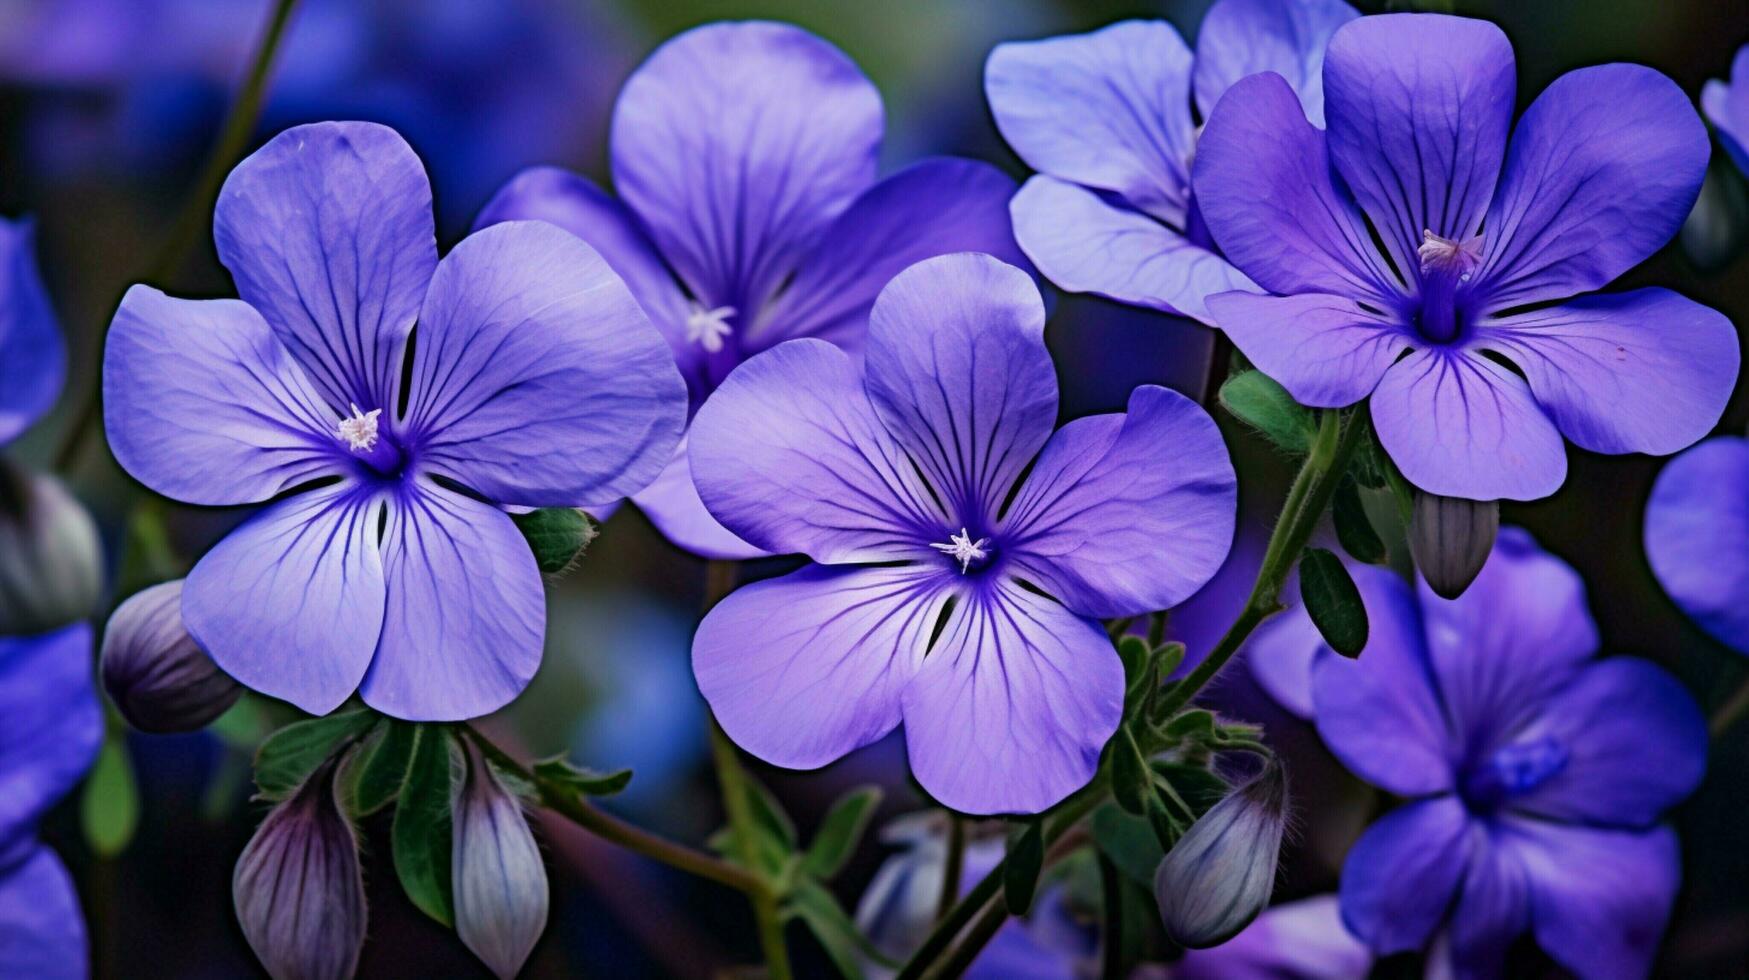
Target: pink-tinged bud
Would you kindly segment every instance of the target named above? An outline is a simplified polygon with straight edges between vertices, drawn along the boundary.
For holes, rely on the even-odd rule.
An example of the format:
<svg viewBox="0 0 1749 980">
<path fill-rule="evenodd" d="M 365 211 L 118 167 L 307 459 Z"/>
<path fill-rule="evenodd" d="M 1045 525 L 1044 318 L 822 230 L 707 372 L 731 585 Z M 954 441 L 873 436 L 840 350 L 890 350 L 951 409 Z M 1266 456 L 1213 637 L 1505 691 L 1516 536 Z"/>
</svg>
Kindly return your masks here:
<svg viewBox="0 0 1749 980">
<path fill-rule="evenodd" d="M 199 648 L 184 628 L 180 611 L 182 579 L 149 587 L 122 603 L 108 621 L 101 649 L 101 671 L 104 687 L 123 716 L 136 728 L 153 734 L 198 730 L 218 717 L 237 701 L 243 689 Z"/>
<path fill-rule="evenodd" d="M 1165 930 L 1177 943 L 1192 949 L 1213 947 L 1236 935 L 1266 907 L 1272 892 L 1287 810 L 1285 773 L 1279 764 L 1271 760 L 1257 777 L 1235 790 L 1199 818 L 1167 854 L 1156 872 L 1155 891 Z"/>
<path fill-rule="evenodd" d="M 82 506 L 56 480 L 0 463 L 0 635 L 32 635 L 53 630 L 90 616 L 98 603 L 101 584 L 101 553 L 95 524 Z"/>
<path fill-rule="evenodd" d="M 354 829 L 344 814 L 335 790 L 333 761 L 319 767 L 293 795 L 270 811 L 239 859 L 233 878 L 234 905 L 242 930 L 253 950 L 273 980 L 345 980 L 355 972 L 366 932 L 367 908 Z"/>
<path fill-rule="evenodd" d="M 548 884 L 541 856 L 518 799 L 508 791 L 475 746 L 468 745 L 466 755 L 466 771 L 457 788 L 453 809 L 452 870 L 456 931 L 468 948 L 499 977 L 508 980 L 518 974 L 545 928 L 548 912 Z"/>
<path fill-rule="evenodd" d="M 1480 572 L 1490 553 L 1498 532 L 1499 514 L 1498 501 L 1477 501 L 1435 495 L 1417 491 L 1415 495 L 1409 540 L 1415 565 L 1434 592 L 1442 598 L 1455 599 L 1463 593 Z"/>
</svg>

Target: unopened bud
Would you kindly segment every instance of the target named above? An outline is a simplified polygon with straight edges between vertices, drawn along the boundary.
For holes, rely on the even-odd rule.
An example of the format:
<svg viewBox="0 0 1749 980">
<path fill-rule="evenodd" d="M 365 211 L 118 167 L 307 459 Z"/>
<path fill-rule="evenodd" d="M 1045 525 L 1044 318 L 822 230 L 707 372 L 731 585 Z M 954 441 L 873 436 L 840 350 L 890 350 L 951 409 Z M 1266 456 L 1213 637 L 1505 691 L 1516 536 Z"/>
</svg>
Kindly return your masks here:
<svg viewBox="0 0 1749 980">
<path fill-rule="evenodd" d="M 1155 891 L 1163 923 L 1171 939 L 1188 948 L 1207 948 L 1223 942 L 1237 934 L 1265 908 L 1273 890 L 1279 849 L 1286 821 L 1286 785 L 1284 769 L 1272 759 L 1257 777 L 1228 795 L 1198 819 L 1168 853 L 1156 872 Z"/>
<path fill-rule="evenodd" d="M 50 631 L 90 616 L 99 601 L 101 581 L 101 554 L 96 527 L 88 513 L 56 480 L 0 462 L 0 635 L 31 635 Z"/>
<path fill-rule="evenodd" d="M 1434 592 L 1442 598 L 1455 599 L 1463 593 L 1480 572 L 1491 550 L 1498 530 L 1499 512 L 1497 501 L 1478 501 L 1435 495 L 1416 491 L 1409 539 L 1415 565 Z"/>
<path fill-rule="evenodd" d="M 474 746 L 469 745 L 466 754 L 466 772 L 456 791 L 453 809 L 452 868 L 456 932 L 469 949 L 497 976 L 506 980 L 517 975 L 545 928 L 548 912 L 548 883 L 541 856 L 518 799 L 509 792 Z"/>
<path fill-rule="evenodd" d="M 334 764 L 331 760 L 316 770 L 295 793 L 269 813 L 240 857 L 233 878 L 234 905 L 242 931 L 263 966 L 275 980 L 344 980 L 354 974 L 365 937 L 367 908 L 354 829 L 344 814 L 335 791 Z"/>
<path fill-rule="evenodd" d="M 198 730 L 225 712 L 241 695 L 243 688 L 219 668 L 208 655 L 197 646 L 184 627 L 180 610 L 183 580 L 157 584 L 130 597 L 111 615 L 102 643 L 101 670 L 104 687 L 123 716 L 136 728 L 150 733 L 172 733 Z"/>
</svg>

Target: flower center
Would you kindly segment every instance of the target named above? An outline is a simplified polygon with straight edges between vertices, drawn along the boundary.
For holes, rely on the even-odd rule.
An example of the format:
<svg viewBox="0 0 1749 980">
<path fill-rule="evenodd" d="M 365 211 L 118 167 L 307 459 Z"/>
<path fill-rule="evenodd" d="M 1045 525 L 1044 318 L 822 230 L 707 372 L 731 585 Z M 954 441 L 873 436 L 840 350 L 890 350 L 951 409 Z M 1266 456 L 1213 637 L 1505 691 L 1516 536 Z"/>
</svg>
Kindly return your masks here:
<svg viewBox="0 0 1749 980">
<path fill-rule="evenodd" d="M 989 537 L 982 537 L 974 542 L 966 529 L 962 527 L 957 535 L 951 535 L 948 543 L 932 543 L 930 547 L 949 556 L 953 560 L 959 563 L 963 574 L 967 574 L 973 563 L 982 563 L 990 556 L 987 547 L 990 543 Z"/>
<path fill-rule="evenodd" d="M 381 408 L 364 412 L 354 403 L 349 405 L 352 414 L 338 422 L 338 437 L 347 447 L 353 456 L 377 472 L 386 475 L 392 475 L 400 469 L 404 457 L 391 439 L 384 438 L 379 428 Z"/>
<path fill-rule="evenodd" d="M 688 341 L 700 345 L 709 353 L 715 354 L 723 350 L 726 338 L 733 334 L 733 329 L 726 320 L 736 314 L 736 307 L 723 306 L 707 309 L 701 304 L 693 302 L 685 323 Z"/>
<path fill-rule="evenodd" d="M 1421 273 L 1421 302 L 1416 317 L 1416 329 L 1426 339 L 1435 343 L 1447 343 L 1459 336 L 1463 326 L 1458 293 L 1471 280 L 1481 260 L 1482 237 L 1477 236 L 1461 241 L 1442 237 L 1424 229 L 1424 241 L 1417 249 Z"/>
<path fill-rule="evenodd" d="M 338 433 L 340 438 L 346 442 L 349 449 L 356 453 L 368 452 L 374 448 L 378 441 L 378 432 L 381 409 L 373 409 L 367 413 L 360 410 L 356 403 L 350 403 L 352 415 L 340 421 Z"/>
<path fill-rule="evenodd" d="M 1509 799 L 1530 793 L 1564 770 L 1570 758 L 1569 750 L 1560 742 L 1550 737 L 1544 737 L 1532 741 L 1510 744 L 1495 751 L 1467 774 L 1463 782 L 1463 796 L 1473 807 L 1491 808 Z"/>
</svg>

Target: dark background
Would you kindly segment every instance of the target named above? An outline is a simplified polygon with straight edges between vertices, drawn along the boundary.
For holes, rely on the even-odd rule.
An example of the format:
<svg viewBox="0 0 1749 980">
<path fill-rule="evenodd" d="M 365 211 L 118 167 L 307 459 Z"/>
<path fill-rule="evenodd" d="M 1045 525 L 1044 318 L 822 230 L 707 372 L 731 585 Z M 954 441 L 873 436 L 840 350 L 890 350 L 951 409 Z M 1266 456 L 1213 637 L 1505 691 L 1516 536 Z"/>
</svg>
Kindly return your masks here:
<svg viewBox="0 0 1749 980">
<path fill-rule="evenodd" d="M 368 117 L 399 127 L 425 158 L 437 188 L 442 244 L 452 245 L 496 186 L 527 163 L 562 163 L 605 180 L 607 114 L 623 77 L 666 36 L 710 19 L 765 17 L 794 21 L 841 46 L 882 90 L 887 110 L 886 170 L 933 152 L 988 158 L 1024 176 L 990 125 L 981 90 L 982 62 L 995 42 L 1087 30 L 1126 17 L 1167 17 L 1190 39 L 1206 3 L 1077 3 L 1034 0 L 605 3 L 586 0 L 306 0 L 292 23 L 254 145 L 291 123 Z M 71 382 L 58 410 L 11 451 L 45 467 L 97 376 L 99 336 L 124 288 L 148 270 L 195 178 L 271 5 L 264 0 L 0 0 L 0 214 L 37 216 L 40 260 L 72 351 Z M 687 650 L 703 587 L 703 564 L 668 545 L 631 507 L 615 515 L 583 564 L 551 589 L 547 661 L 531 689 L 488 728 L 526 757 L 568 750 L 584 765 L 638 770 L 631 789 L 608 806 L 643 824 L 696 844 L 721 822 Z M 99 859 L 82 832 L 77 793 L 44 828 L 81 882 L 100 976 L 189 978 L 251 976 L 257 969 L 231 917 L 230 869 L 262 811 L 248 800 L 248 750 L 264 730 L 290 717 L 284 706 L 248 699 L 212 733 L 128 740 L 138 788 L 138 828 L 119 856 Z M 526 975 L 704 975 L 756 957 L 748 913 L 739 895 L 680 876 L 553 822 L 538 829 L 550 853 L 552 924 Z M 1710 712 L 1749 674 L 1749 664 L 1689 626 L 1652 581 L 1639 540 L 1644 500 L 1661 460 L 1571 452 L 1571 475 L 1556 496 L 1502 511 L 1583 572 L 1608 650 L 1641 653 L 1673 668 Z M 1711 0 L 1519 0 L 1455 5 L 1501 24 L 1517 48 L 1521 108 L 1558 74 L 1581 65 L 1628 59 L 1661 68 L 1694 97 L 1749 38 L 1749 5 Z M 1716 740 L 1707 785 L 1674 815 L 1684 842 L 1685 884 L 1658 968 L 1669 976 L 1744 976 L 1749 962 L 1749 851 L 1741 843 L 1749 801 L 1749 723 Z M 1211 333 L 1195 324 L 1080 297 L 1061 297 L 1047 331 L 1062 376 L 1064 417 L 1121 409 L 1133 385 L 1155 381 L 1200 394 Z M 1276 899 L 1331 890 L 1345 849 L 1378 803 L 1319 749 L 1313 736 L 1250 694 L 1241 668 L 1217 695 L 1269 725 L 1293 772 L 1302 825 Z M 425 919 L 402 898 L 389 861 L 382 817 L 364 826 L 372 918 L 362 977 L 486 976 L 452 934 Z M 835 794 L 864 781 L 888 788 L 882 819 L 926 805 L 906 779 L 901 743 L 894 738 L 814 774 L 757 769 L 808 831 Z M 1672 244 L 1619 285 L 1666 284 L 1749 324 L 1749 260 Z M 66 476 L 100 520 L 121 592 L 151 577 L 123 547 L 141 491 L 92 440 Z M 1279 498 L 1287 465 L 1224 417 L 1252 519 L 1265 522 Z M 182 570 L 242 515 L 169 506 L 165 528 Z M 204 233 L 194 259 L 162 286 L 188 296 L 232 294 Z M 871 838 L 838 886 L 848 908 L 885 853 Z M 804 974 L 827 969 L 810 939 L 790 932 Z M 1743 179 L 1714 155 L 1723 198 L 1743 198 Z M 1740 433 L 1749 414 L 1739 392 L 1720 430 Z M 1532 976 L 1554 971 L 1528 949 L 1515 968 Z M 127 804 L 99 796 L 100 811 Z"/>
</svg>

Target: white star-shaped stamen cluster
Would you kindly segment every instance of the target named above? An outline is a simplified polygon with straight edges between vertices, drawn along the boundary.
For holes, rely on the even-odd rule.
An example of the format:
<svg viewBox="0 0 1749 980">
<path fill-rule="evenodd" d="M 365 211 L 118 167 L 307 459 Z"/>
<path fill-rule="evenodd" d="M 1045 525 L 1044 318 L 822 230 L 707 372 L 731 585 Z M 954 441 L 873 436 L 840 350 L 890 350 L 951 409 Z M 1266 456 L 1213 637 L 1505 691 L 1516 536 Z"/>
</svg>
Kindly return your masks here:
<svg viewBox="0 0 1749 980">
<path fill-rule="evenodd" d="M 735 307 L 723 306 L 707 309 L 700 304 L 693 302 L 685 324 L 688 342 L 700 344 L 708 353 L 718 353 L 723 349 L 725 339 L 734 332 L 726 320 L 737 312 Z"/>
<path fill-rule="evenodd" d="M 338 435 L 355 452 L 372 450 L 378 439 L 379 419 L 382 409 L 374 409 L 367 413 L 361 411 L 355 403 L 350 403 L 352 415 L 340 421 Z"/>
<path fill-rule="evenodd" d="M 957 535 L 951 535 L 949 543 L 932 543 L 930 547 L 950 556 L 961 564 L 962 574 L 968 574 L 970 563 L 982 561 L 989 556 L 985 548 L 989 543 L 989 538 L 985 537 L 973 542 L 967 530 L 963 527 Z"/>
</svg>

